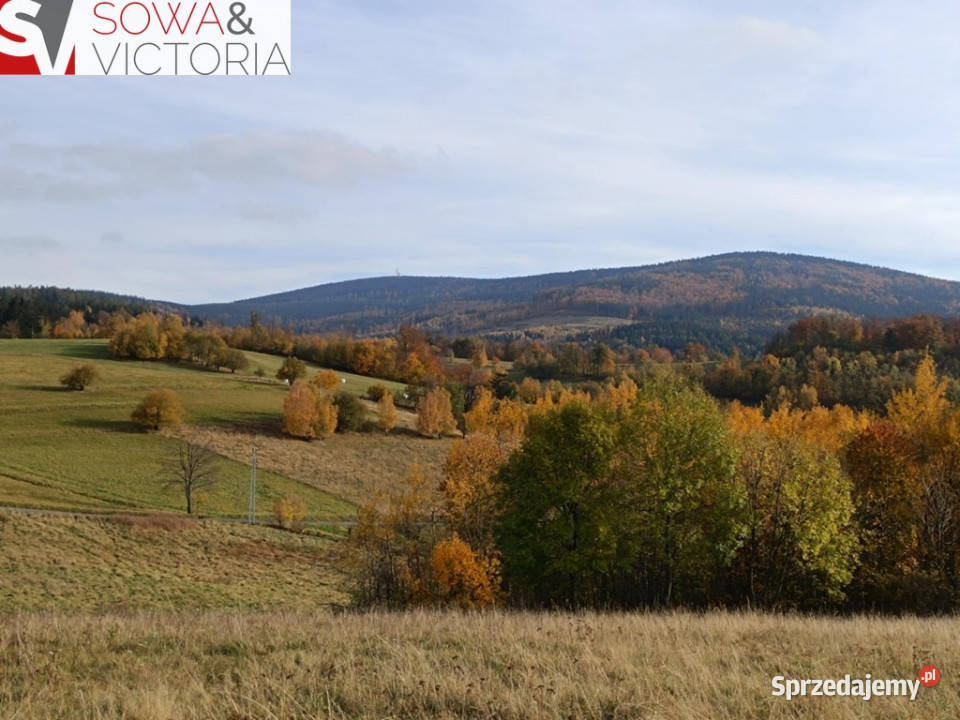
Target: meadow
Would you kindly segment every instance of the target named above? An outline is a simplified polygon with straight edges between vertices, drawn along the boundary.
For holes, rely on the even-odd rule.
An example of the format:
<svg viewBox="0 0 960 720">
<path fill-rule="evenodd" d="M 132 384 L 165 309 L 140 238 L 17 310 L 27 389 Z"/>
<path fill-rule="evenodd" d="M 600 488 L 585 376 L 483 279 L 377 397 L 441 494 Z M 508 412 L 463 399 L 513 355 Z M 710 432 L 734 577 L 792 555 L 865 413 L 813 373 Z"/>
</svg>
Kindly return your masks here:
<svg viewBox="0 0 960 720">
<path fill-rule="evenodd" d="M 953 720 L 960 700 L 955 683 L 921 689 L 915 702 L 902 698 L 802 698 L 789 701 L 771 696 L 771 677 L 830 678 L 845 674 L 914 679 L 920 666 L 937 661 L 945 674 L 953 672 L 960 627 L 952 620 L 781 617 L 747 614 L 567 614 L 410 612 L 397 614 L 263 613 L 233 611 L 198 613 L 21 614 L 7 618 L 0 628 L 0 717 L 33 720 L 112 719 L 165 720 L 397 718 L 459 718 L 640 720 L 819 720 L 898 719 Z"/>
<path fill-rule="evenodd" d="M 270 380 L 283 360 L 251 352 L 249 373 L 233 375 L 173 364 L 110 360 L 105 341 L 5 340 L 0 341 L 0 505 L 105 512 L 180 511 L 184 503 L 178 489 L 164 486 L 163 466 L 177 445 L 174 437 L 138 431 L 129 420 L 133 408 L 150 391 L 159 387 L 177 390 L 186 408 L 188 428 L 203 427 L 214 433 L 245 433 L 245 446 L 221 462 L 221 481 L 204 499 L 201 510 L 208 515 L 244 518 L 247 508 L 250 452 L 260 436 L 271 439 L 277 447 L 298 448 L 307 444 L 281 438 L 279 428 L 286 387 Z M 258 518 L 269 519 L 274 501 L 287 496 L 305 500 L 310 517 L 333 520 L 353 517 L 361 493 L 355 491 L 350 500 L 324 489 L 324 466 L 300 462 L 296 479 L 270 469 L 283 463 L 272 463 L 268 453 L 258 477 Z M 95 364 L 102 378 L 85 392 L 67 392 L 59 385 L 59 377 L 80 363 Z M 375 381 L 341 372 L 345 390 L 360 395 Z M 329 466 L 337 467 L 337 452 L 323 456 Z M 387 467 L 387 476 L 401 475 L 407 468 Z M 337 436 L 328 442 L 328 447 L 351 441 Z M 264 380 L 249 374 L 259 368 L 264 369 Z M 393 391 L 403 387 L 395 383 L 386 383 Z M 436 462 L 436 452 L 428 462 Z"/>
<path fill-rule="evenodd" d="M 202 521 L 172 515 L 96 517 L 34 516 L 0 510 L 0 612 L 66 610 L 99 612 L 114 609 L 190 610 L 231 608 L 315 610 L 326 605 L 347 603 L 342 576 L 336 571 L 337 537 L 322 533 L 298 534 L 238 522 Z"/>
</svg>

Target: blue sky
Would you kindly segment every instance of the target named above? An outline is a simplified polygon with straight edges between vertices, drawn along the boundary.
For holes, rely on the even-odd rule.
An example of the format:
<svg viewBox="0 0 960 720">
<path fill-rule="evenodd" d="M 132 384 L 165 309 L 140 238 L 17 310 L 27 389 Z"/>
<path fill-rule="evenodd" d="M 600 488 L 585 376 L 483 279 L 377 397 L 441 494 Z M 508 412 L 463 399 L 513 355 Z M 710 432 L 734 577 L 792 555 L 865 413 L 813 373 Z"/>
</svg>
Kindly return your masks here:
<svg viewBox="0 0 960 720">
<path fill-rule="evenodd" d="M 381 274 L 497 276 L 640 264 L 738 250 L 777 250 L 830 256 L 960 279 L 960 5 L 952 2 L 738 2 L 495 0 L 481 3 L 294 0 L 293 78 L 5 78 L 0 137 L 0 284 L 52 284 L 126 292 L 183 302 L 229 300 L 338 280 Z"/>
</svg>

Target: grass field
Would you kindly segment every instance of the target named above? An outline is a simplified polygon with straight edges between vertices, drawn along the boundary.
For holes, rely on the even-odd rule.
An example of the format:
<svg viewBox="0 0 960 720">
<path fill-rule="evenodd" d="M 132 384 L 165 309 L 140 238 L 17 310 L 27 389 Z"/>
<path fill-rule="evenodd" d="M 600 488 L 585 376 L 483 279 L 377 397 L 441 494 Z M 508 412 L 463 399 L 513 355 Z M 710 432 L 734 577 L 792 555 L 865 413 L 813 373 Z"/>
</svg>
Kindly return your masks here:
<svg viewBox="0 0 960 720">
<path fill-rule="evenodd" d="M 277 438 L 286 388 L 245 375 L 232 375 L 161 363 L 120 362 L 109 359 L 104 341 L 0 340 L 0 505 L 102 511 L 179 510 L 184 503 L 177 489 L 164 487 L 161 476 L 164 463 L 177 444 L 171 437 L 137 431 L 130 422 L 130 412 L 151 389 L 172 388 L 178 392 L 187 410 L 187 423 L 224 431 L 246 431 L 249 445 L 222 463 L 221 483 L 209 494 L 201 510 L 212 515 L 241 517 L 246 514 L 249 473 L 247 463 L 252 445 L 260 432 L 296 446 L 296 442 Z M 269 517 L 274 500 L 287 496 L 303 497 L 312 517 L 349 518 L 356 512 L 353 503 L 324 490 L 322 468 L 301 472 L 298 477 L 313 476 L 308 484 L 265 468 L 258 478 L 258 516 Z M 102 377 L 98 384 L 83 393 L 70 393 L 59 387 L 59 378 L 71 368 L 86 361 L 97 366 Z M 282 359 L 251 353 L 251 371 L 260 366 L 272 377 Z M 342 373 L 345 389 L 360 394 L 376 381 Z M 403 387 L 390 382 L 391 389 Z"/>
<path fill-rule="evenodd" d="M 333 539 L 288 533 L 266 528 L 214 521 L 196 521 L 174 516 L 133 516 L 109 519 L 28 516 L 0 511 L 0 612 L 28 610 L 185 609 L 261 608 L 314 610 L 328 603 L 346 603 L 341 576 L 333 569 L 336 544 Z"/>
<path fill-rule="evenodd" d="M 457 718 L 641 720 L 904 720 L 955 720 L 960 699 L 954 679 L 960 624 L 951 620 L 812 619 L 730 614 L 599 615 L 461 614 L 429 612 L 366 614 L 220 612 L 200 614 L 15 615 L 0 625 L 0 717 L 19 720 L 74 719 L 200 720 L 362 718 Z M 903 698 L 808 698 L 789 701 L 771 696 L 771 677 L 830 678 L 871 673 L 876 678 L 915 678 L 919 667 L 939 662 L 945 678 L 936 689 L 921 688 L 915 703 Z"/>
</svg>

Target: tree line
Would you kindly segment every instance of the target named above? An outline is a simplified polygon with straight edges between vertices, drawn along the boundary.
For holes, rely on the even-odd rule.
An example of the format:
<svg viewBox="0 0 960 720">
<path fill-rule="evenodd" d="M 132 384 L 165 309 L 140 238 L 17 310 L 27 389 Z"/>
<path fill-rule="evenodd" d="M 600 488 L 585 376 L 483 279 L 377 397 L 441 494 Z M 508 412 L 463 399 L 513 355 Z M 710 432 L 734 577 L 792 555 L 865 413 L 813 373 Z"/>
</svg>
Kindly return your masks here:
<svg viewBox="0 0 960 720">
<path fill-rule="evenodd" d="M 934 612 L 953 610 L 960 595 L 960 408 L 948 399 L 945 384 L 930 356 L 921 361 L 909 387 L 894 394 L 882 414 L 844 407 L 782 405 L 771 413 L 735 402 L 724 407 L 695 383 L 672 372 L 648 378 L 639 386 L 627 377 L 607 383 L 598 396 L 564 389 L 526 400 L 498 399 L 484 391 L 466 415 L 468 433 L 451 447 L 440 488 L 431 488 L 416 468 L 404 489 L 368 504 L 351 539 L 351 563 L 358 602 L 377 605 L 448 604 L 472 607 L 501 603 L 530 607 L 616 608 L 746 606 L 778 609 Z"/>
</svg>

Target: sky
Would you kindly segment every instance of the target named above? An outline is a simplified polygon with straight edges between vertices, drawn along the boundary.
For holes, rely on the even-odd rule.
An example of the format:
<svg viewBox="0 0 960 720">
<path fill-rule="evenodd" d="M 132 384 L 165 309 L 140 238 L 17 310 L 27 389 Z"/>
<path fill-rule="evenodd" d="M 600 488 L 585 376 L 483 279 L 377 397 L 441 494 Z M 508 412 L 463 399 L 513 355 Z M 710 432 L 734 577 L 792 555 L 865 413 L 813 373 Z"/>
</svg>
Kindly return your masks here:
<svg viewBox="0 0 960 720">
<path fill-rule="evenodd" d="M 294 0 L 292 78 L 0 78 L 0 285 L 53 285 L 112 291 L 185 303 L 227 301 L 340 280 L 389 274 L 499 277 L 588 268 L 630 266 L 742 250 L 770 250 L 828 256 L 960 280 L 960 5 L 952 0 L 902 2 L 820 1 L 485 0 L 477 4 L 434 0 Z"/>
</svg>

